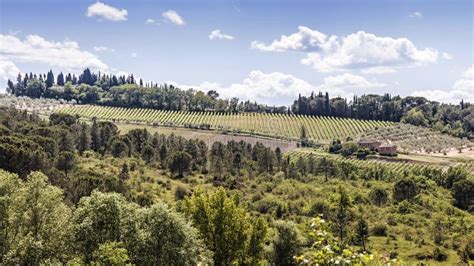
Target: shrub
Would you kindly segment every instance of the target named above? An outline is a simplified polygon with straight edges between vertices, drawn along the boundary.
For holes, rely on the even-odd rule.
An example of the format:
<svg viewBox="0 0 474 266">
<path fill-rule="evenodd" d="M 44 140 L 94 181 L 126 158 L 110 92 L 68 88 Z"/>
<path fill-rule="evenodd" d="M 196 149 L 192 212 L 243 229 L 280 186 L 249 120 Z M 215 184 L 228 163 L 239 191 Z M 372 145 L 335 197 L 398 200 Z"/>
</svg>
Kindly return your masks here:
<svg viewBox="0 0 474 266">
<path fill-rule="evenodd" d="M 448 255 L 447 254 L 445 251 L 437 247 L 436 247 L 433 252 L 433 259 L 440 262 L 442 261 L 446 261 Z"/>
<path fill-rule="evenodd" d="M 177 186 L 175 192 L 175 197 L 177 200 L 181 200 L 188 196 L 190 194 L 188 190 L 185 187 L 181 186 Z"/>
<path fill-rule="evenodd" d="M 371 234 L 374 236 L 387 236 L 387 226 L 384 224 L 377 224 L 373 226 L 371 230 Z"/>
</svg>

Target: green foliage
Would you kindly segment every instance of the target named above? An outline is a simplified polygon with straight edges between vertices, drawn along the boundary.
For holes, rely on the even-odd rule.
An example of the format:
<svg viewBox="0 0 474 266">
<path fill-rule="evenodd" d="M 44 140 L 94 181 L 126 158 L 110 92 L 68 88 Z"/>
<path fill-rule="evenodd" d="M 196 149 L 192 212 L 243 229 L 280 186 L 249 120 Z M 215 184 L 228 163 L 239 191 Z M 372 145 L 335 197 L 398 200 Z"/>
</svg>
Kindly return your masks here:
<svg viewBox="0 0 474 266">
<path fill-rule="evenodd" d="M 386 204 L 388 200 L 388 192 L 384 189 L 379 187 L 376 187 L 372 188 L 369 194 L 369 196 L 372 202 L 378 206 L 380 207 Z"/>
<path fill-rule="evenodd" d="M 182 151 L 174 153 L 170 158 L 169 161 L 169 169 L 170 169 L 172 173 L 176 174 L 177 172 L 177 176 L 180 178 L 184 177 L 184 174 L 189 171 L 191 164 L 191 156 L 186 152 Z"/>
<path fill-rule="evenodd" d="M 68 238 L 71 226 L 70 221 L 71 212 L 63 202 L 62 190 L 48 184 L 46 176 L 38 172 L 32 172 L 23 183 L 16 175 L 0 171 L 0 203 L 2 207 L 0 214 L 0 223 L 1 229 L 0 238 L 1 242 L 0 255 L 0 264 L 11 265 L 36 265 L 48 263 L 63 263 L 67 258 L 69 242 Z"/>
<path fill-rule="evenodd" d="M 462 179 L 454 183 L 454 184 L 452 188 L 452 193 L 455 200 L 455 206 L 456 206 L 462 209 L 472 211 L 474 210 L 474 181 L 466 179 Z"/>
<path fill-rule="evenodd" d="M 352 141 L 349 141 L 342 144 L 342 147 L 340 151 L 342 155 L 346 157 L 351 155 L 357 151 L 359 149 L 359 145 L 356 143 Z"/>
<path fill-rule="evenodd" d="M 105 242 L 107 243 L 100 244 L 97 250 L 93 254 L 94 259 L 91 263 L 91 265 L 126 265 L 130 263 L 128 252 L 123 243 L 119 242 Z"/>
<path fill-rule="evenodd" d="M 296 261 L 294 257 L 300 254 L 303 246 L 302 240 L 299 232 L 295 223 L 289 222 L 280 221 L 274 224 L 275 229 L 276 227 L 277 234 L 272 242 L 272 249 L 273 251 L 271 259 L 274 264 L 279 266 L 282 265 L 296 265 Z"/>
<path fill-rule="evenodd" d="M 328 229 L 327 222 L 319 217 L 317 217 L 311 220 L 309 237 L 311 240 L 311 248 L 304 254 L 296 257 L 297 263 L 301 265 L 331 265 L 336 264 L 349 265 L 353 264 L 360 265 L 366 265 L 374 262 L 375 258 L 372 254 L 355 252 L 357 251 L 350 247 L 346 248 L 342 247 L 337 240 Z"/>
<path fill-rule="evenodd" d="M 413 179 L 413 177 L 406 177 L 408 178 L 403 178 L 394 183 L 393 196 L 394 201 L 399 202 L 404 200 L 411 201 L 413 200 L 418 193 L 418 188 L 416 183 Z"/>
<path fill-rule="evenodd" d="M 189 198 L 184 200 L 182 206 L 183 211 L 192 219 L 194 225 L 199 231 L 207 246 L 213 253 L 213 260 L 216 265 L 229 265 L 235 263 L 242 263 L 246 261 L 254 261 L 261 258 L 261 249 L 256 247 L 261 246 L 265 238 L 265 226 L 260 222 L 254 222 L 245 209 L 239 205 L 236 197 L 229 197 L 224 189 L 220 188 L 216 192 L 211 194 L 203 193 L 198 193 Z M 253 243 L 251 249 L 249 249 L 249 243 Z"/>
</svg>

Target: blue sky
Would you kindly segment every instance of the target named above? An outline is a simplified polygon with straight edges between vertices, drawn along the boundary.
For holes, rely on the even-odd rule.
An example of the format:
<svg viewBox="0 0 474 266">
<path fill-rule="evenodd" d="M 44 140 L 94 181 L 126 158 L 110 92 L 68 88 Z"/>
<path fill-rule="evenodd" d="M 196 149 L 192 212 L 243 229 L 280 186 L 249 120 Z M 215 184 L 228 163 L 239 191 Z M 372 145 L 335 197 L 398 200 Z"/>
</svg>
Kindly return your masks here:
<svg viewBox="0 0 474 266">
<path fill-rule="evenodd" d="M 272 104 L 290 104 L 299 93 L 322 90 L 346 97 L 356 94 L 388 92 L 392 94 L 425 96 L 434 100 L 456 103 L 462 99 L 474 102 L 473 67 L 473 3 L 469 0 L 439 1 L 435 0 L 367 1 L 271 1 L 267 0 L 245 1 L 236 0 L 220 1 L 153 1 L 138 0 L 118 1 L 0 0 L 0 84 L 3 89 L 6 78 L 14 78 L 17 72 L 45 72 L 51 69 L 55 72 L 78 72 L 85 67 L 112 73 L 131 73 L 148 81 L 175 83 L 184 88 L 192 87 L 200 90 L 217 89 L 223 97 L 236 97 Z"/>
</svg>

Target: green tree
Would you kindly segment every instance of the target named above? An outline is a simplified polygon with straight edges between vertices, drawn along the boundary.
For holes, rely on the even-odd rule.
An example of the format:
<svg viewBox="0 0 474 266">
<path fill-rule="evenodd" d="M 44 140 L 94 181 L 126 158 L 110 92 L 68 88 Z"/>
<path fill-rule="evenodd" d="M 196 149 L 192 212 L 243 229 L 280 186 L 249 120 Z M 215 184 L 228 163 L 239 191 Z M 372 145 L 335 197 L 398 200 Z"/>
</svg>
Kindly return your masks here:
<svg viewBox="0 0 474 266">
<path fill-rule="evenodd" d="M 344 237 L 346 236 L 349 224 L 352 218 L 352 212 L 351 208 L 352 204 L 349 196 L 346 190 L 341 186 L 339 186 L 336 198 L 334 203 L 333 210 L 333 220 L 334 226 L 338 234 L 340 245 L 343 246 L 345 245 L 344 241 Z"/>
<path fill-rule="evenodd" d="M 357 241 L 362 245 L 364 251 L 366 251 L 366 243 L 368 242 L 369 230 L 367 221 L 361 216 L 358 220 L 356 226 L 356 231 L 355 229 L 356 237 Z"/>
<path fill-rule="evenodd" d="M 48 184 L 47 176 L 39 172 L 32 172 L 27 178 L 26 182 L 21 182 L 17 176 L 0 171 L 0 207 L 5 203 L 6 208 L 0 210 L 1 228 L 6 230 L 1 232 L 0 264 L 11 265 L 36 265 L 52 263 L 64 263 L 68 257 L 69 231 L 71 227 L 70 220 L 70 210 L 63 202 L 63 193 L 61 189 Z"/>
<path fill-rule="evenodd" d="M 127 156 L 129 152 L 129 148 L 125 142 L 117 138 L 115 138 L 112 142 L 110 147 L 110 151 L 113 156 L 117 158 L 119 158 Z"/>
<path fill-rule="evenodd" d="M 91 145 L 91 136 L 89 132 L 89 129 L 86 123 L 82 123 L 81 125 L 81 129 L 80 133 L 77 147 L 80 154 L 82 155 L 84 152 L 85 151 L 90 149 Z"/>
<path fill-rule="evenodd" d="M 381 206 L 386 204 L 388 200 L 388 192 L 384 189 L 380 187 L 373 187 L 369 193 L 369 197 L 374 204 L 380 207 Z"/>
<path fill-rule="evenodd" d="M 200 263 L 207 262 L 211 255 L 198 235 L 198 231 L 192 227 L 190 223 L 185 220 L 183 216 L 171 210 L 164 203 L 156 203 L 143 211 L 143 221 L 140 227 L 143 237 L 143 247 L 140 251 L 140 260 L 138 264 L 147 265 L 197 265 Z"/>
<path fill-rule="evenodd" d="M 60 170 L 64 171 L 67 178 L 67 176 L 69 171 L 71 171 L 75 166 L 76 161 L 76 157 L 74 153 L 72 152 L 66 151 L 62 151 L 64 152 L 60 152 L 57 161 L 57 168 Z"/>
<path fill-rule="evenodd" d="M 418 193 L 418 188 L 415 181 L 411 178 L 404 178 L 399 180 L 394 184 L 393 195 L 394 200 L 397 202 L 404 201 L 402 200 L 412 201 Z"/>
<path fill-rule="evenodd" d="M 81 198 L 78 206 L 74 213 L 73 218 L 74 225 L 73 234 L 73 242 L 77 251 L 85 263 L 90 263 L 94 258 L 94 252 L 98 249 L 100 245 L 109 242 L 123 242 L 128 244 L 137 243 L 136 237 L 137 225 L 136 221 L 137 213 L 137 206 L 133 204 L 128 204 L 121 195 L 114 193 L 103 193 L 95 191 L 90 196 Z"/>
<path fill-rule="evenodd" d="M 176 174 L 177 172 L 177 177 L 182 178 L 186 172 L 188 172 L 190 168 L 191 160 L 191 156 L 187 153 L 182 151 L 178 151 L 173 154 L 169 160 L 169 164 L 168 166 L 172 173 Z"/>
<path fill-rule="evenodd" d="M 229 197 L 223 188 L 219 188 L 217 191 L 211 194 L 201 193 L 196 193 L 187 199 L 183 200 L 182 209 L 191 219 L 195 227 L 199 230 L 200 234 L 206 245 L 213 253 L 213 260 L 215 265 L 230 265 L 236 263 L 241 263 L 258 260 L 261 255 L 260 249 L 255 247 L 261 247 L 265 233 L 261 225 L 254 224 L 254 230 L 259 230 L 252 239 L 252 220 L 244 207 L 239 206 L 237 197 Z M 252 250 L 251 255 L 248 254 L 250 241 L 252 244 Z"/>
<path fill-rule="evenodd" d="M 466 210 L 471 210 L 474 206 L 474 182 L 471 180 L 466 179 L 462 179 L 462 180 L 455 182 L 451 190 L 453 196 L 455 200 L 454 205 L 458 207 L 459 208 Z"/>
<path fill-rule="evenodd" d="M 298 230 L 296 225 L 292 222 L 285 222 L 281 221 L 274 224 L 277 231 L 277 235 L 272 242 L 272 262 L 278 266 L 297 265 L 296 261 L 293 257 L 301 253 L 302 247 L 302 241 Z"/>
<path fill-rule="evenodd" d="M 94 251 L 93 255 L 94 261 L 90 264 L 95 265 L 126 265 L 130 264 L 130 259 L 127 250 L 122 242 L 105 242 L 107 243 L 100 244 L 97 250 Z"/>
<path fill-rule="evenodd" d="M 405 116 L 403 117 L 401 121 L 405 123 L 408 123 L 417 126 L 427 126 L 428 124 L 428 122 L 424 115 L 422 111 L 417 108 L 412 108 L 414 109 L 409 110 Z"/>
<path fill-rule="evenodd" d="M 153 161 L 155 157 L 155 151 L 153 147 L 149 145 L 146 145 L 143 150 L 142 157 L 144 159 L 146 163 L 149 163 Z"/>
</svg>

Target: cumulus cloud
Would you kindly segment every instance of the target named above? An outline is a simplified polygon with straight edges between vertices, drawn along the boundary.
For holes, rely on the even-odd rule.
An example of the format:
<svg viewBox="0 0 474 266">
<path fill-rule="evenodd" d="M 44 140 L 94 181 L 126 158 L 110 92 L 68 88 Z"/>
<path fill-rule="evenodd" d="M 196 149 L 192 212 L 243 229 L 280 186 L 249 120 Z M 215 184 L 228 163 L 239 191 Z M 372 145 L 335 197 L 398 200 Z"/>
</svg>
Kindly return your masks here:
<svg viewBox="0 0 474 266">
<path fill-rule="evenodd" d="M 0 78 L 5 81 L 9 79 L 15 79 L 16 77 L 20 72 L 19 68 L 12 62 L 4 59 L 0 58 Z"/>
<path fill-rule="evenodd" d="M 115 49 L 104 46 L 94 46 L 93 49 L 98 52 L 115 52 Z"/>
<path fill-rule="evenodd" d="M 362 31 L 356 32 L 343 37 L 334 36 L 330 36 L 315 30 L 300 25 L 298 32 L 288 36 L 284 35 L 268 45 L 259 41 L 252 41 L 251 48 L 267 52 L 286 52 L 291 51 L 305 53 L 306 57 L 301 60 L 301 63 L 312 67 L 316 70 L 322 72 L 330 72 L 340 70 L 367 69 L 367 68 L 384 67 L 392 68 L 406 66 L 412 66 L 426 64 L 436 62 L 438 58 L 438 51 L 431 48 L 419 49 L 409 40 L 405 38 L 380 37 L 373 34 Z"/>
<path fill-rule="evenodd" d="M 176 11 L 172 10 L 165 11 L 167 12 L 162 13 L 163 18 L 167 21 L 180 26 L 185 25 L 186 23 L 184 20 Z"/>
<path fill-rule="evenodd" d="M 233 36 L 226 34 L 222 33 L 220 29 L 215 29 L 217 30 L 213 30 L 209 36 L 209 39 L 212 40 L 233 40 L 234 38 Z"/>
<path fill-rule="evenodd" d="M 0 94 L 7 86 L 7 80 L 9 79 L 14 81 L 20 72 L 19 68 L 12 62 L 4 59 L 5 58 L 0 57 Z"/>
<path fill-rule="evenodd" d="M 71 71 L 79 71 L 87 67 L 96 70 L 105 70 L 109 67 L 95 55 L 87 51 L 81 50 L 77 42 L 71 41 L 58 42 L 47 40 L 38 35 L 29 35 L 23 40 L 11 35 L 0 35 L 0 43 L 3 43 L 0 47 L 0 57 L 13 62 L 19 62 L 38 63 L 45 64 L 49 66 L 58 67 Z"/>
<path fill-rule="evenodd" d="M 86 14 L 89 17 L 98 17 L 98 18 L 107 20 L 112 21 L 127 21 L 128 11 L 124 9 L 118 9 L 114 7 L 108 5 L 101 2 L 96 2 L 88 7 Z"/>
<path fill-rule="evenodd" d="M 354 89 L 364 89 L 381 87 L 386 85 L 376 82 L 367 81 L 364 77 L 346 73 L 342 75 L 326 77 L 320 85 L 313 85 L 303 80 L 292 75 L 278 72 L 266 73 L 258 70 L 254 70 L 241 82 L 224 86 L 217 83 L 209 82 L 205 82 L 198 85 L 185 85 L 174 82 L 167 82 L 182 88 L 193 88 L 198 90 L 207 91 L 213 89 L 217 91 L 222 97 L 227 98 L 237 97 L 241 100 L 249 100 L 267 104 L 288 105 L 300 94 L 307 95 L 314 91 L 326 91 L 330 92 L 332 96 L 351 97 L 354 95 Z"/>
<path fill-rule="evenodd" d="M 416 12 L 409 13 L 409 16 L 410 18 L 421 19 L 424 17 L 422 13 L 418 11 L 414 11 Z"/>
<path fill-rule="evenodd" d="M 416 91 L 411 95 L 425 97 L 431 100 L 450 103 L 457 104 L 462 100 L 469 102 L 474 103 L 474 65 L 462 73 L 461 78 L 455 81 L 451 89 L 445 90 L 430 90 Z"/>
</svg>

